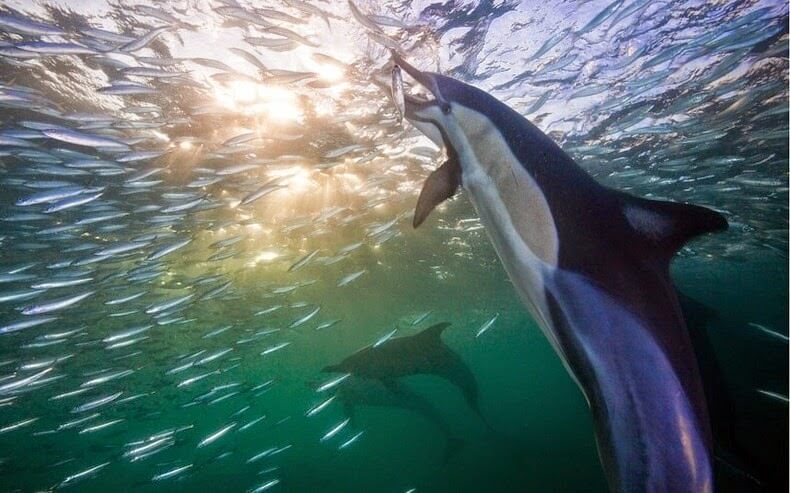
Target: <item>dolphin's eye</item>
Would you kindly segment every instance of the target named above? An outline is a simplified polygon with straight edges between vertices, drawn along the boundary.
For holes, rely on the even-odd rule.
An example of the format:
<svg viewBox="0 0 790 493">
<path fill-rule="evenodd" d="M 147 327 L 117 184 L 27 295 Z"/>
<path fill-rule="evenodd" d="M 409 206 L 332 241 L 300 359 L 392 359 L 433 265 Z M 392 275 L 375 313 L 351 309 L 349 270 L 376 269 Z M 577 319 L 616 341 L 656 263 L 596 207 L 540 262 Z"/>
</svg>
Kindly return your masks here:
<svg viewBox="0 0 790 493">
<path fill-rule="evenodd" d="M 445 103 L 440 105 L 441 110 L 443 114 L 447 115 L 451 113 L 451 107 L 449 103 Z"/>
</svg>

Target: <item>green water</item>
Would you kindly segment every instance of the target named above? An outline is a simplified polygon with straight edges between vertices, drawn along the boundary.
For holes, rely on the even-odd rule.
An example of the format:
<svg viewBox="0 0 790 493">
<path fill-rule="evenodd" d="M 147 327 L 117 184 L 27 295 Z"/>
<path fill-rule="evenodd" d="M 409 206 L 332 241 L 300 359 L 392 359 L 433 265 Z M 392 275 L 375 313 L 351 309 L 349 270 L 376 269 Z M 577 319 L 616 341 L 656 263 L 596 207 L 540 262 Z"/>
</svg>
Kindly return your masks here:
<svg viewBox="0 0 790 493">
<path fill-rule="evenodd" d="M 389 241 L 387 249 L 365 249 L 353 260 L 370 271 L 344 288 L 332 287 L 336 276 L 331 269 L 307 267 L 289 276 L 289 280 L 314 279 L 318 282 L 287 295 L 285 301 L 315 300 L 321 304 L 320 320 L 341 319 L 332 327 L 315 332 L 316 320 L 268 338 L 292 341 L 290 346 L 266 356 L 257 354 L 273 343 L 265 337 L 250 344 L 233 344 L 244 336 L 267 327 L 285 327 L 309 308 L 282 309 L 265 316 L 250 318 L 249 313 L 284 301 L 265 292 L 270 281 L 253 269 L 234 277 L 236 296 L 221 303 L 197 303 L 186 312 L 195 322 L 153 328 L 149 339 L 138 344 L 143 353 L 116 363 L 107 358 L 132 352 L 121 349 L 110 351 L 91 344 L 92 336 L 127 326 L 134 316 L 114 320 L 97 316 L 87 303 L 62 328 L 85 323 L 88 335 L 66 378 L 54 383 L 45 395 L 29 394 L 29 408 L 41 417 L 35 428 L 45 430 L 76 416 L 67 411 L 81 396 L 48 402 L 46 396 L 74 389 L 85 379 L 79 375 L 101 368 L 128 366 L 136 373 L 113 383 L 128 394 L 147 391 L 146 398 L 102 410 L 103 419 L 122 418 L 126 421 L 101 431 L 78 436 L 77 429 L 21 441 L 23 429 L 1 436 L 7 455 L 2 465 L 5 477 L 14 479 L 14 487 L 27 491 L 52 485 L 47 482 L 110 460 L 102 474 L 75 487 L 82 491 L 108 491 L 133 487 L 141 490 L 202 491 L 217 485 L 228 491 L 247 489 L 277 474 L 283 491 L 402 491 L 415 487 L 422 491 L 605 491 L 605 482 L 599 467 L 589 413 L 581 395 L 542 334 L 517 299 L 482 230 L 465 235 L 466 245 L 452 247 L 458 231 L 445 227 L 471 217 L 471 206 L 462 198 L 452 203 L 441 219 L 416 232 L 403 225 L 403 235 Z M 738 392 L 741 438 L 765 463 L 786 464 L 787 436 L 786 406 L 755 394 L 754 388 L 785 390 L 786 349 L 746 326 L 751 320 L 774 328 L 787 326 L 787 275 L 782 257 L 765 255 L 739 263 L 713 259 L 681 258 L 674 263 L 674 276 L 682 290 L 715 308 L 722 318 L 710 330 L 730 383 Z M 323 398 L 312 390 L 316 383 L 329 379 L 319 371 L 399 326 L 399 335 L 411 334 L 435 321 L 452 322 L 443 339 L 470 365 L 479 385 L 481 410 L 496 433 L 490 432 L 466 404 L 458 390 L 441 379 L 428 376 L 408 377 L 407 386 L 429 397 L 466 445 L 449 462 L 443 462 L 444 437 L 432 424 L 406 409 L 360 408 L 353 431 L 366 431 L 356 444 L 338 452 L 339 439 L 321 443 L 320 436 L 346 417 L 336 403 L 310 419 L 303 413 Z M 182 389 L 176 383 L 203 370 L 162 375 L 177 357 L 203 348 L 235 348 L 208 369 L 239 365 Z M 168 429 L 193 426 L 177 434 L 175 445 L 137 463 L 117 460 L 122 445 Z M 213 405 L 182 406 L 217 385 L 240 382 L 242 393 Z M 245 423 L 264 414 L 266 418 L 247 430 L 231 434 L 204 448 L 195 448 L 199 441 L 230 422 Z M 196 465 L 179 479 L 149 483 L 148 478 L 188 462 Z M 279 454 L 248 465 L 245 461 L 266 448 L 293 445 Z M 14 422 L 29 410 L 3 408 L 3 422 Z M 477 329 L 495 313 L 501 314 L 491 329 L 476 339 Z M 209 340 L 201 336 L 226 323 L 235 327 Z M 259 395 L 249 389 L 272 379 L 271 389 Z M 432 314 L 415 328 L 410 321 L 429 309 Z M 250 406 L 241 416 L 230 416 L 244 406 Z M 54 457 L 72 461 L 56 466 Z M 264 271 L 277 271 L 277 265 L 268 264 Z M 4 344 L 20 342 L 6 337 Z M 278 471 L 260 474 L 272 466 Z"/>
<path fill-rule="evenodd" d="M 390 50 L 395 48 L 411 63 L 478 86 L 525 116 L 601 183 L 639 196 L 700 204 L 722 212 L 731 226 L 727 232 L 697 239 L 678 253 L 671 270 L 679 290 L 706 306 L 706 332 L 733 417 L 730 435 L 742 464 L 728 456 L 716 462 L 719 492 L 761 491 L 744 473 L 756 474 L 767 491 L 788 491 L 788 6 L 776 0 L 660 3 L 640 0 L 424 2 L 135 1 L 7 0 L 0 5 L 0 492 L 228 491 L 337 492 L 607 492 L 587 403 L 546 339 L 522 305 L 464 192 L 439 206 L 417 231 L 410 224 L 424 180 L 446 157 L 413 126 L 400 120 Z M 314 414 L 341 387 L 319 390 L 340 375 L 321 371 L 396 330 L 395 337 L 411 336 L 439 322 L 452 323 L 441 338 L 469 367 L 478 385 L 480 417 L 456 387 L 434 375 L 407 376 L 401 383 L 432 405 L 440 419 L 397 407 L 360 406 L 351 420 L 339 397 Z M 50 304 L 80 294 L 87 297 L 64 308 Z M 419 90 L 407 77 L 405 93 Z"/>
</svg>

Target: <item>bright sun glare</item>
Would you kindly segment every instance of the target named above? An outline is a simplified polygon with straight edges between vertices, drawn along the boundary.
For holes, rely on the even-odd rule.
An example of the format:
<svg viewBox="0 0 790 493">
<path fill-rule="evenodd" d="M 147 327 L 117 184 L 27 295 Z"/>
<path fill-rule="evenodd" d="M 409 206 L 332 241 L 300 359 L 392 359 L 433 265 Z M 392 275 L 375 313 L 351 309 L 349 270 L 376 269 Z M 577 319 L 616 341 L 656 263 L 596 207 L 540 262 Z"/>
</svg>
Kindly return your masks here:
<svg viewBox="0 0 790 493">
<path fill-rule="evenodd" d="M 234 81 L 227 85 L 223 85 L 215 87 L 215 95 L 218 102 L 229 109 L 245 114 L 251 114 L 264 116 L 270 120 L 281 123 L 289 123 L 298 122 L 302 117 L 302 110 L 297 97 L 293 92 L 283 87 L 266 85 L 247 81 Z"/>
</svg>

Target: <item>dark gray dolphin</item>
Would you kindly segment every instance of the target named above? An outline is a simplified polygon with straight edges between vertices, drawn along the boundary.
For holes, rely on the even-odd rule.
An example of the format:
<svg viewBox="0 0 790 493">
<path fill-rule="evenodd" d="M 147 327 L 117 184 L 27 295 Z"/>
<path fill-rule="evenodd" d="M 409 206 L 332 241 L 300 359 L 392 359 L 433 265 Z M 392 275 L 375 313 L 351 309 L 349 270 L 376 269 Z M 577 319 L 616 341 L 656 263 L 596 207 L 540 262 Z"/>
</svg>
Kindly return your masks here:
<svg viewBox="0 0 790 493">
<path fill-rule="evenodd" d="M 639 198 L 601 185 L 573 161 L 559 146 L 522 116 L 486 92 L 451 78 L 417 70 L 394 54 L 396 63 L 431 92 L 435 99 L 406 98 L 406 118 L 436 143 L 445 147 L 449 159 L 427 179 L 418 201 L 413 224 L 418 227 L 436 205 L 448 198 L 462 185 L 475 207 L 499 257 L 519 295 L 581 389 L 591 408 L 600 458 L 612 491 L 712 492 L 711 433 L 700 372 L 668 269 L 675 252 L 694 236 L 727 229 L 727 222 L 719 213 L 699 206 Z"/>
<path fill-rule="evenodd" d="M 351 376 L 339 385 L 336 395 L 338 400 L 342 403 L 346 416 L 351 418 L 352 424 L 357 425 L 357 407 L 373 407 L 403 409 L 415 413 L 438 428 L 447 441 L 444 453 L 444 461 L 448 460 L 459 451 L 463 444 L 463 440 L 456 436 L 449 425 L 434 405 L 422 396 L 408 388 L 406 385 L 395 382 L 388 385 L 378 379 Z"/>
<path fill-rule="evenodd" d="M 322 371 L 329 372 L 349 373 L 359 377 L 379 380 L 389 387 L 395 389 L 396 385 L 395 379 L 407 376 L 421 374 L 431 374 L 444 378 L 459 388 L 471 408 L 482 418 L 478 403 L 478 391 L 475 379 L 469 368 L 458 355 L 442 342 L 441 335 L 444 329 L 448 327 L 450 323 L 438 323 L 415 335 L 393 338 L 378 346 L 368 346 L 358 351 L 337 364 L 325 367 Z"/>
<path fill-rule="evenodd" d="M 702 378 L 713 437 L 713 449 L 716 460 L 712 466 L 718 484 L 726 484 L 728 491 L 748 492 L 753 491 L 770 491 L 778 487 L 770 484 L 770 468 L 776 459 L 769 464 L 768 471 L 755 454 L 742 440 L 743 432 L 739 430 L 738 404 L 734 390 L 728 383 L 712 341 L 711 328 L 721 329 L 722 320 L 714 309 L 678 290 L 677 294 L 694 349 Z M 738 321 L 742 326 L 747 322 Z"/>
</svg>

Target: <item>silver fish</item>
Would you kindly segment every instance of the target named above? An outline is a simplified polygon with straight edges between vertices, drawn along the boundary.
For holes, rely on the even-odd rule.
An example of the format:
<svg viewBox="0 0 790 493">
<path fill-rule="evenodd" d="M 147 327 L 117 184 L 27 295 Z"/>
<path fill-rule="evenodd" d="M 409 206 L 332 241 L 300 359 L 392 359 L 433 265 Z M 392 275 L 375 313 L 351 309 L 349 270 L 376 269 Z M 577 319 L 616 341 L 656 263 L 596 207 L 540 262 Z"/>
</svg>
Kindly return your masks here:
<svg viewBox="0 0 790 493">
<path fill-rule="evenodd" d="M 236 426 L 235 422 L 227 425 L 215 432 L 205 438 L 198 443 L 198 449 L 211 444 L 216 441 L 226 434 Z"/>
<path fill-rule="evenodd" d="M 98 51 L 88 47 L 74 43 L 58 43 L 35 41 L 37 42 L 29 42 L 17 43 L 14 47 L 27 51 L 33 52 L 44 55 L 91 55 L 98 54 Z"/>
<path fill-rule="evenodd" d="M 364 430 L 357 433 L 341 444 L 338 448 L 339 451 L 348 447 L 354 443 L 359 440 L 364 433 Z"/>
<path fill-rule="evenodd" d="M 133 52 L 145 47 L 157 37 L 172 28 L 169 26 L 159 28 L 153 29 L 138 39 L 130 42 L 120 47 L 120 50 L 126 52 Z"/>
<path fill-rule="evenodd" d="M 98 192 L 91 194 L 83 194 L 61 200 L 56 202 L 44 210 L 45 213 L 52 213 L 80 206 L 94 201 L 102 196 L 104 192 Z"/>
<path fill-rule="evenodd" d="M 339 423 L 324 434 L 320 440 L 323 442 L 329 440 L 339 433 L 343 429 L 349 424 L 351 418 L 347 418 Z"/>
<path fill-rule="evenodd" d="M 329 381 L 319 386 L 316 390 L 318 392 L 323 392 L 330 389 L 335 387 L 347 379 L 352 375 L 350 374 L 344 374 Z"/>
<path fill-rule="evenodd" d="M 57 320 L 59 317 L 38 317 L 34 318 L 30 318 L 16 322 L 13 322 L 7 325 L 0 327 L 0 335 L 26 329 Z"/>
<path fill-rule="evenodd" d="M 299 326 L 305 323 L 311 319 L 320 311 L 321 307 L 319 306 L 302 317 L 292 322 L 289 326 L 291 329 Z"/>
<path fill-rule="evenodd" d="M 37 315 L 55 311 L 70 307 L 95 294 L 95 291 L 89 291 L 76 295 L 52 300 L 39 304 L 26 307 L 21 312 L 26 315 Z"/>
<path fill-rule="evenodd" d="M 239 428 L 239 432 L 244 431 L 248 429 L 264 419 L 265 419 L 265 415 L 257 418 L 245 424 Z"/>
<path fill-rule="evenodd" d="M 98 148 L 121 151 L 130 151 L 129 146 L 117 140 L 93 134 L 88 134 L 68 129 L 50 128 L 41 130 L 43 134 L 50 138 L 68 143 L 87 147 Z"/>
<path fill-rule="evenodd" d="M 164 246 L 150 254 L 147 258 L 147 260 L 155 260 L 163 257 L 178 250 L 191 243 L 192 239 L 188 237 L 188 239 L 183 240 L 173 243 Z"/>
<path fill-rule="evenodd" d="M 348 5 L 354 19 L 366 28 L 372 31 L 381 33 L 382 29 L 365 14 L 358 8 L 352 0 L 348 0 Z"/>
<path fill-rule="evenodd" d="M 283 342 L 267 348 L 259 354 L 262 355 L 267 355 L 284 348 L 291 344 L 289 343 L 291 342 Z"/>
<path fill-rule="evenodd" d="M 275 486 L 280 483 L 280 479 L 272 479 L 255 488 L 251 489 L 249 493 L 260 493 L 269 489 Z"/>
<path fill-rule="evenodd" d="M 405 116 L 406 107 L 405 106 L 405 99 L 402 74 L 399 66 L 394 65 L 392 69 L 391 84 L 391 94 L 399 116 L 399 121 L 402 122 Z"/>
<path fill-rule="evenodd" d="M 354 281 L 367 272 L 367 269 L 362 269 L 362 270 L 349 274 L 340 279 L 337 284 L 338 287 L 342 287 L 347 285 Z"/>
<path fill-rule="evenodd" d="M 22 388 L 31 384 L 37 381 L 50 372 L 54 369 L 50 367 L 35 374 L 25 378 L 17 380 L 1 385 L 0 386 L 0 394 L 10 392 Z"/>
<path fill-rule="evenodd" d="M 71 413 L 79 413 L 87 411 L 103 406 L 112 402 L 122 395 L 124 393 L 122 391 L 109 395 L 105 396 L 83 404 L 72 409 Z"/>
<path fill-rule="evenodd" d="M 153 476 L 151 480 L 154 481 L 159 481 L 169 479 L 175 477 L 192 468 L 194 464 L 188 464 L 188 465 L 177 467 L 173 469 L 167 471 Z"/>
<path fill-rule="evenodd" d="M 17 17 L 10 15 L 0 15 L 0 27 L 7 31 L 28 35 L 42 36 L 55 35 L 62 35 L 66 33 L 58 27 L 24 18 Z"/>
<path fill-rule="evenodd" d="M 288 272 L 292 272 L 296 271 L 300 269 L 309 263 L 319 252 L 319 250 L 314 250 L 301 258 L 296 262 L 289 267 Z"/>
<path fill-rule="evenodd" d="M 482 325 L 478 330 L 475 336 L 476 338 L 479 337 L 487 331 L 495 323 L 499 316 L 498 312 L 496 315 Z"/>
<path fill-rule="evenodd" d="M 85 434 L 103 430 L 126 420 L 119 418 L 88 427 L 85 428 L 79 431 L 78 434 Z"/>
<path fill-rule="evenodd" d="M 104 463 L 94 466 L 80 472 L 74 474 L 67 477 L 61 482 L 59 486 L 65 486 L 81 480 L 93 475 L 101 470 L 111 463 L 109 462 L 104 462 Z"/>
</svg>

